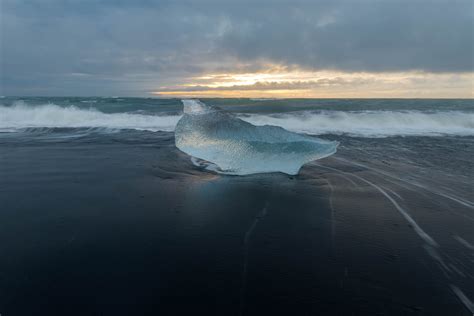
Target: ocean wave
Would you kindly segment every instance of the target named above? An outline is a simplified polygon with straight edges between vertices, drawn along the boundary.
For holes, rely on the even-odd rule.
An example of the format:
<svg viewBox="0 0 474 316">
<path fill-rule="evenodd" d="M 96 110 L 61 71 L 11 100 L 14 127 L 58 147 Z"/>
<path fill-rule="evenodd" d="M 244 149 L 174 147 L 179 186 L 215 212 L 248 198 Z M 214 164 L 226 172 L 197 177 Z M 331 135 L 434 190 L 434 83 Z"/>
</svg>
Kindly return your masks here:
<svg viewBox="0 0 474 316">
<path fill-rule="evenodd" d="M 282 127 L 290 131 L 315 135 L 334 134 L 361 137 L 418 136 L 437 136 L 450 135 L 469 136 L 474 135 L 474 112 L 454 111 L 367 111 L 328 111 L 299 111 L 284 113 L 262 114 L 239 114 L 239 118 L 255 125 L 273 125 Z M 173 131 L 181 115 L 175 112 L 166 114 L 158 115 L 145 111 L 117 113 L 104 113 L 91 107 L 87 109 L 70 106 L 65 107 L 52 104 L 33 106 L 23 102 L 17 102 L 10 106 L 0 106 L 0 132 L 11 132 L 22 129 L 43 127 L 90 128 L 129 129 L 151 131 Z"/>
<path fill-rule="evenodd" d="M 177 122 L 181 116 L 155 115 L 148 115 L 128 113 L 116 113 L 110 114 L 101 112 L 93 108 L 85 109 L 81 109 L 74 106 L 63 107 L 53 104 L 48 104 L 37 106 L 31 106 L 23 102 L 17 102 L 12 106 L 0 106 L 0 131 L 10 131 L 31 128 L 47 127 L 52 128 L 62 127 L 69 128 L 91 128 L 130 129 L 154 131 L 173 131 Z"/>
<path fill-rule="evenodd" d="M 269 101 L 280 100 L 277 98 L 251 98 L 248 100 L 255 101 Z"/>
<path fill-rule="evenodd" d="M 451 111 L 435 112 L 407 111 L 320 111 L 316 112 L 305 111 L 280 114 L 261 115 L 261 114 L 246 115 L 243 119 L 255 125 L 276 125 L 291 131 L 316 135 L 329 134 L 344 135 L 362 137 L 414 136 L 431 136 L 454 135 L 465 136 L 474 135 L 474 113 L 470 112 Z"/>
</svg>

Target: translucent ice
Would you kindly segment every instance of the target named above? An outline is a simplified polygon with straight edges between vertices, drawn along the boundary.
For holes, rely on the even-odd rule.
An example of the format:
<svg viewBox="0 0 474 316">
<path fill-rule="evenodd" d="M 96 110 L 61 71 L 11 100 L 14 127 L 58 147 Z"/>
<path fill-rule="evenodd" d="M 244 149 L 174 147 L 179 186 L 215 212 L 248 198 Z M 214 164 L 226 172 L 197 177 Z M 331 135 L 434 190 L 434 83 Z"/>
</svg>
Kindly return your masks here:
<svg viewBox="0 0 474 316">
<path fill-rule="evenodd" d="M 194 157 L 205 160 L 218 166 L 217 171 L 222 173 L 240 175 L 269 172 L 281 172 L 292 175 L 297 174 L 299 170 L 305 163 L 326 157 L 335 153 L 339 142 L 324 140 L 317 138 L 290 132 L 280 127 L 267 125 L 263 126 L 255 126 L 236 117 L 216 107 L 209 106 L 197 100 L 183 100 L 184 114 L 177 124 L 175 131 L 176 146 L 182 151 Z"/>
</svg>

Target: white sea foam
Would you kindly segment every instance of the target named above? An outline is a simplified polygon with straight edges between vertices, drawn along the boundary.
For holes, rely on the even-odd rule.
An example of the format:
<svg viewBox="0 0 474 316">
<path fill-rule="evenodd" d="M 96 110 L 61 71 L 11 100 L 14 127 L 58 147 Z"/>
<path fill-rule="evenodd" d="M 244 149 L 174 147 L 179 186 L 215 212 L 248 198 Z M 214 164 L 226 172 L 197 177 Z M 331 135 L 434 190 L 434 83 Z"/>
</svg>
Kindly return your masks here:
<svg viewBox="0 0 474 316">
<path fill-rule="evenodd" d="M 291 131 L 316 135 L 333 134 L 366 137 L 409 136 L 427 136 L 456 135 L 465 136 L 474 135 L 474 112 L 448 111 L 429 112 L 413 111 L 359 111 L 355 112 L 339 111 L 299 111 L 287 113 L 239 115 L 240 118 L 255 125 L 272 125 L 279 126 Z M 154 115 L 135 113 L 116 113 L 108 114 L 92 109 L 83 109 L 72 106 L 64 107 L 52 104 L 33 106 L 18 101 L 12 106 L 0 106 L 0 131 L 8 131 L 33 127 L 98 127 L 122 129 L 133 129 L 155 131 L 173 131 L 181 115 Z"/>
<path fill-rule="evenodd" d="M 14 105 L 8 107 L 4 106 L 0 106 L 0 131 L 9 131 L 28 128 L 50 127 L 67 127 L 71 128 L 92 127 L 122 129 L 131 129 L 155 131 L 173 131 L 180 116 L 160 116 L 125 113 L 117 113 L 107 114 L 94 109 L 81 109 L 74 106 L 63 107 L 53 104 L 49 104 L 38 106 L 29 106 L 22 102 L 18 102 Z"/>
<path fill-rule="evenodd" d="M 251 115 L 243 119 L 255 125 L 276 125 L 291 131 L 300 132 L 317 135 L 324 134 L 344 134 L 352 136 L 371 137 L 381 137 L 401 135 L 406 136 L 415 135 L 424 136 L 457 135 L 465 136 L 474 135 L 474 113 L 454 111 L 436 112 L 404 111 L 364 111 L 354 112 L 332 111 L 323 111 L 319 112 L 294 112 L 286 114 L 270 115 Z"/>
</svg>

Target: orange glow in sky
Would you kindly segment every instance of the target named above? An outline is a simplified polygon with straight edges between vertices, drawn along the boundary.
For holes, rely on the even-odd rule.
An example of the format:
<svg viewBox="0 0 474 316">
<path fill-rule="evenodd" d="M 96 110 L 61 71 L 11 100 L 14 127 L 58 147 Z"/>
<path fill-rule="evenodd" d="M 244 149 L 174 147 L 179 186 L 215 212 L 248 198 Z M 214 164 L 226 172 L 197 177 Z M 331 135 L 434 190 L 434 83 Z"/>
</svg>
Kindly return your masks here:
<svg viewBox="0 0 474 316">
<path fill-rule="evenodd" d="M 461 97 L 470 98 L 474 97 L 474 73 L 437 73 L 415 72 L 390 72 L 376 73 L 364 72 L 314 71 L 297 70 L 289 71 L 271 68 L 267 71 L 251 73 L 213 73 L 187 78 L 183 83 L 161 87 L 152 93 L 159 96 L 188 97 L 264 97 L 289 98 L 372 97 L 427 97 L 438 98 Z"/>
</svg>

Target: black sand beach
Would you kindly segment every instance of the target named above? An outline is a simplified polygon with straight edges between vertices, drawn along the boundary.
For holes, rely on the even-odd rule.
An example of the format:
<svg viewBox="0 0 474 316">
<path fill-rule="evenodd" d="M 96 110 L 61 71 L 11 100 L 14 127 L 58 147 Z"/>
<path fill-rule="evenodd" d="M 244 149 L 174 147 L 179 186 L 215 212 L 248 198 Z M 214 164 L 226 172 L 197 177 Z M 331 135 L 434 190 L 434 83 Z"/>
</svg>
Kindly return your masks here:
<svg viewBox="0 0 474 316">
<path fill-rule="evenodd" d="M 410 138 L 363 139 L 336 137 L 343 144 L 336 155 L 304 166 L 299 175 L 267 174 L 244 176 L 224 176 L 201 170 L 192 164 L 189 157 L 175 148 L 173 133 L 123 132 L 106 136 L 92 133 L 76 138 L 60 138 L 67 130 L 57 129 L 54 136 L 26 133 L 1 139 L 0 170 L 0 312 L 4 315 L 182 315 L 189 314 L 236 315 L 472 315 L 470 297 L 474 297 L 473 205 L 468 200 L 472 191 L 472 137 Z M 458 143 L 456 156 L 441 158 L 434 152 L 421 150 L 428 140 L 439 151 L 447 151 L 454 140 Z M 365 156 L 359 151 L 360 142 L 365 142 Z M 397 142 L 406 144 L 402 151 Z"/>
</svg>

